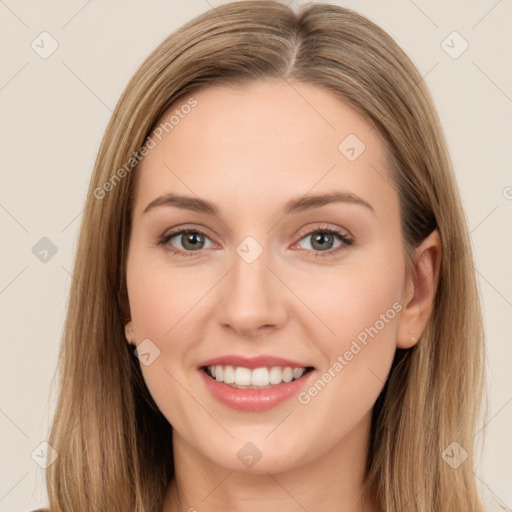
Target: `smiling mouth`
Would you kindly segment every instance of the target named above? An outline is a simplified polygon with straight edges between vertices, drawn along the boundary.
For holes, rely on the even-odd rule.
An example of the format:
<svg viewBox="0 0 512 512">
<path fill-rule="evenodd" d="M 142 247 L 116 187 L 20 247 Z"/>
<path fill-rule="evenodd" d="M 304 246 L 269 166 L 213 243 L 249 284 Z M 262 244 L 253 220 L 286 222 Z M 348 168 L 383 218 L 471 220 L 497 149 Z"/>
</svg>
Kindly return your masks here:
<svg viewBox="0 0 512 512">
<path fill-rule="evenodd" d="M 201 369 L 212 379 L 238 389 L 263 389 L 275 387 L 284 383 L 288 383 L 300 379 L 315 368 L 309 367 L 298 368 L 274 366 L 275 367 L 263 367 L 251 369 L 244 367 L 237 367 L 229 365 L 215 365 L 213 366 L 203 366 Z"/>
</svg>

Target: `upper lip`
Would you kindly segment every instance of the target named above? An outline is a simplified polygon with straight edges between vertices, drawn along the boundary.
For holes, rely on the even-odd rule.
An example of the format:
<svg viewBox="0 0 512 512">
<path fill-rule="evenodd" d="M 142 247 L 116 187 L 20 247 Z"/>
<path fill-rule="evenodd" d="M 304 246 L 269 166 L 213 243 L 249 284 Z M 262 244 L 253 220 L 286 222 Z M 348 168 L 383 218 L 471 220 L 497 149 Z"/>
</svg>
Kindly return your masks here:
<svg viewBox="0 0 512 512">
<path fill-rule="evenodd" d="M 238 355 L 226 355 L 206 360 L 199 364 L 198 368 L 209 366 L 214 366 L 218 365 L 225 366 L 243 367 L 251 369 L 266 367 L 274 367 L 278 366 L 282 367 L 301 368 L 307 368 L 312 366 L 310 365 L 288 359 L 267 355 L 262 355 L 255 357 L 246 357 Z"/>
</svg>

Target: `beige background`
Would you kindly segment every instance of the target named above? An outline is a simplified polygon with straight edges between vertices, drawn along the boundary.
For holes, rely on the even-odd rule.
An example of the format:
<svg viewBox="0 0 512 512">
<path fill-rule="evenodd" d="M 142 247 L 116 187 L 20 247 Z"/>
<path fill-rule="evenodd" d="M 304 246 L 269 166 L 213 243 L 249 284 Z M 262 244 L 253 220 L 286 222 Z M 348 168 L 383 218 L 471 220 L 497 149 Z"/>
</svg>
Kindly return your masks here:
<svg viewBox="0 0 512 512">
<path fill-rule="evenodd" d="M 123 88 L 146 55 L 172 31 L 196 15 L 223 2 L 203 1 L 57 1 L 45 2 L 8 0 L 0 2 L 0 37 L 4 54 L 0 77 L 2 187 L 0 193 L 0 219 L 3 241 L 0 289 L 2 359 L 1 363 L 0 429 L 1 437 L 0 511 L 26 511 L 46 503 L 43 481 L 44 472 L 30 456 L 45 439 L 55 398 L 49 398 L 65 311 L 80 218 L 89 178 L 104 129 Z M 412 58 L 431 90 L 445 128 L 471 232 L 488 339 L 489 413 L 476 439 L 486 441 L 476 474 L 486 498 L 512 511 L 512 442 L 511 321 L 512 313 L 512 247 L 510 222 L 512 218 L 512 100 L 511 31 L 512 7 L 510 0 L 444 1 L 409 0 L 379 1 L 333 1 L 360 11 L 389 32 Z M 58 42 L 58 50 L 45 60 L 30 45 L 44 30 Z M 441 43 L 455 30 L 470 44 L 456 60 L 447 54 Z M 31 251 L 41 237 L 48 237 L 59 251 L 44 264 Z M 461 49 L 462 40 L 454 39 L 452 52 Z"/>
</svg>

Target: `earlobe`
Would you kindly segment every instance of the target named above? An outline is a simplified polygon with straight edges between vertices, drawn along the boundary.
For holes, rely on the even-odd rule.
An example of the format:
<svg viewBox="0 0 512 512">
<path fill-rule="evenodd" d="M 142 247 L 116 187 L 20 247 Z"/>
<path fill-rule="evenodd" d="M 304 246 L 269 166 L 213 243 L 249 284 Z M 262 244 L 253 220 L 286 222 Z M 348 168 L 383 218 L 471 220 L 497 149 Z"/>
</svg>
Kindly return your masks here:
<svg viewBox="0 0 512 512">
<path fill-rule="evenodd" d="M 426 327 L 433 310 L 440 269 L 442 250 L 441 242 L 437 228 L 420 244 L 415 253 L 415 259 L 410 270 L 403 296 L 403 307 L 399 322 L 397 340 L 397 347 L 404 349 L 410 348 L 416 344 Z"/>
<path fill-rule="evenodd" d="M 134 345 L 135 343 L 135 334 L 133 328 L 133 323 L 134 322 L 130 321 L 129 322 L 125 324 L 125 337 L 128 343 Z"/>
</svg>

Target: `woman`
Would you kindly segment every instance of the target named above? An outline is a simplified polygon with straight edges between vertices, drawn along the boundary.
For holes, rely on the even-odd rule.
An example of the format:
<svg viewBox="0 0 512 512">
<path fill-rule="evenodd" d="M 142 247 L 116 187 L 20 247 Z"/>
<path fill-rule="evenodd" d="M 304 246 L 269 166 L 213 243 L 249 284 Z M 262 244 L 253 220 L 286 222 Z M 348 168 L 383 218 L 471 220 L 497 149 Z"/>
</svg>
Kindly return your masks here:
<svg viewBox="0 0 512 512">
<path fill-rule="evenodd" d="M 468 233 L 442 129 L 428 91 L 411 61 L 384 30 L 349 9 L 323 4 L 302 6 L 295 11 L 277 2 L 248 1 L 223 5 L 194 19 L 161 43 L 134 75 L 120 99 L 101 144 L 90 187 L 79 240 L 62 350 L 61 389 L 49 442 L 59 455 L 46 474 L 51 511 L 88 510 L 173 512 L 178 510 L 481 511 L 473 473 L 473 438 L 483 379 L 483 332 Z"/>
</svg>

